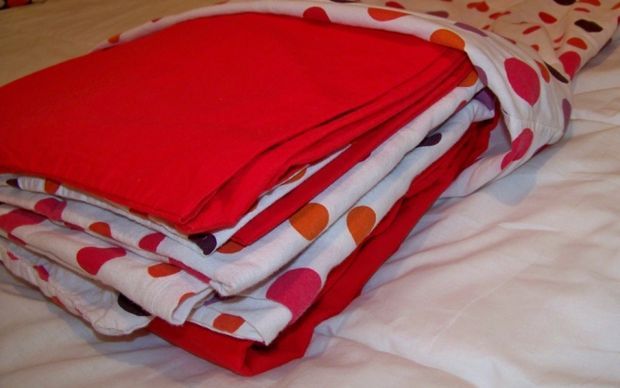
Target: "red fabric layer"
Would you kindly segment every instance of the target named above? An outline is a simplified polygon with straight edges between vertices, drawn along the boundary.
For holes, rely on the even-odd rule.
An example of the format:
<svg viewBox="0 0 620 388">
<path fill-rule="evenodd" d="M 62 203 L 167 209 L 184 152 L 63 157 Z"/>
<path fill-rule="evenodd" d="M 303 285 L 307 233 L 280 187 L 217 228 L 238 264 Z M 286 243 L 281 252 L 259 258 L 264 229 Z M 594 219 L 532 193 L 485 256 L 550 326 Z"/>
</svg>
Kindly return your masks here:
<svg viewBox="0 0 620 388">
<path fill-rule="evenodd" d="M 391 116 L 385 112 L 382 117 L 388 118 L 371 131 L 359 137 L 341 154 L 289 193 L 258 214 L 232 236 L 232 240 L 242 245 L 250 245 L 265 235 L 286 220 L 300 208 L 320 193 L 356 164 L 368 157 L 368 155 L 389 137 L 429 107 L 456 87 L 469 74 L 473 71 L 473 66 L 468 61 L 443 79 L 441 84 L 431 90 L 424 90 L 423 96 L 418 99 L 415 105 L 406 106 L 401 112 Z"/>
<path fill-rule="evenodd" d="M 187 233 L 233 224 L 263 191 L 271 187 L 292 168 L 320 159 L 349 143 L 379 123 L 386 108 L 398 113 L 403 95 L 412 95 L 409 105 L 439 84 L 466 60 L 463 53 L 400 34 L 332 24 L 321 24 L 284 16 L 248 14 L 238 14 L 187 21 L 134 41 L 65 62 L 14 82 L 0 89 L 0 115 L 3 119 L 0 147 L 0 171 L 31 174 L 51 178 L 142 212 L 165 219 Z M 209 200 L 217 198 L 207 212 L 200 213 Z M 228 205 L 234 191 L 233 207 Z"/>
<path fill-rule="evenodd" d="M 191 323 L 180 326 L 173 326 L 156 318 L 149 327 L 151 331 L 172 343 L 199 356 L 242 375 L 253 375 L 276 367 L 296 358 L 302 357 L 311 339 L 314 329 L 318 324 L 342 311 L 359 293 L 366 282 L 386 259 L 395 252 L 413 227 L 424 213 L 464 168 L 472 163 L 487 147 L 490 130 L 496 125 L 498 118 L 486 122 L 474 124 L 461 140 L 443 156 L 413 181 L 407 194 L 397 202 L 362 245 L 329 274 L 326 284 L 313 305 L 293 324 L 283 331 L 273 343 L 268 346 L 251 341 L 238 339 L 212 331 Z"/>
</svg>

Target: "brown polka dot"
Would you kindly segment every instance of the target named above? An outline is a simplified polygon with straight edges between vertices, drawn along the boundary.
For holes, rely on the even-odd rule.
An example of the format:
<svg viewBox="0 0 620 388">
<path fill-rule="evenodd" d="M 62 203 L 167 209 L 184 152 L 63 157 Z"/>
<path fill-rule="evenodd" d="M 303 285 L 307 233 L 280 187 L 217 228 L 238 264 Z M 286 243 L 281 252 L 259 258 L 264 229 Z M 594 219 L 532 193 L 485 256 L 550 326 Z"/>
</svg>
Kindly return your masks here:
<svg viewBox="0 0 620 388">
<path fill-rule="evenodd" d="M 215 318 L 213 322 L 213 326 L 215 329 L 229 333 L 234 333 L 245 321 L 244 319 L 238 316 L 233 315 L 224 313 L 222 313 Z"/>
<path fill-rule="evenodd" d="M 229 240 L 217 249 L 218 252 L 225 254 L 230 254 L 235 253 L 241 251 L 244 247 L 244 246 L 234 241 L 230 240 Z"/>
<path fill-rule="evenodd" d="M 111 238 L 111 230 L 110 225 L 104 222 L 95 222 L 88 227 L 89 230 L 93 231 L 93 232 L 105 237 Z"/>
<path fill-rule="evenodd" d="M 316 203 L 309 203 L 292 216 L 289 221 L 295 230 L 308 240 L 312 240 L 318 236 L 326 227 L 329 221 L 329 212 L 323 205 Z"/>
<path fill-rule="evenodd" d="M 157 263 L 159 264 L 152 265 L 148 267 L 148 271 L 149 275 L 155 278 L 164 277 L 172 275 L 177 273 L 181 271 L 181 268 L 165 263 Z"/>
<path fill-rule="evenodd" d="M 369 235 L 375 225 L 376 217 L 374 210 L 367 206 L 358 206 L 349 211 L 347 215 L 347 227 L 354 241 L 358 246 Z"/>
</svg>

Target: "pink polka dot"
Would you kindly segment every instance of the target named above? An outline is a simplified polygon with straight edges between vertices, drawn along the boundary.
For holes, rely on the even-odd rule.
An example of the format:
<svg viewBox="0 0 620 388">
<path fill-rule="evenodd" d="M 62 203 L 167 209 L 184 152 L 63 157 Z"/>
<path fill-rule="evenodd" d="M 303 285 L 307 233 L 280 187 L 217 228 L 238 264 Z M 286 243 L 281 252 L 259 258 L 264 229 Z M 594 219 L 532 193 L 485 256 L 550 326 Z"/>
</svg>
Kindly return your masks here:
<svg viewBox="0 0 620 388">
<path fill-rule="evenodd" d="M 118 247 L 103 248 L 93 247 L 86 247 L 78 250 L 76 257 L 77 262 L 81 268 L 91 275 L 96 275 L 104 264 L 111 260 L 124 256 L 126 253 L 125 249 Z"/>
<path fill-rule="evenodd" d="M 294 322 L 311 305 L 321 288 L 321 278 L 317 272 L 309 268 L 296 268 L 288 271 L 278 277 L 269 288 L 266 295 L 268 299 L 272 300 L 281 304 L 288 308 L 292 314 L 291 322 Z"/>
<path fill-rule="evenodd" d="M 506 168 L 509 164 L 522 158 L 526 154 L 530 147 L 533 141 L 533 133 L 531 129 L 525 128 L 514 140 L 511 146 L 511 150 L 506 154 L 502 160 L 501 165 L 502 170 Z"/>
<path fill-rule="evenodd" d="M 50 220 L 59 221 L 61 220 L 61 216 L 64 209 L 67 205 L 65 201 L 61 201 L 57 199 L 53 198 L 47 198 L 37 202 L 34 208 L 36 212 L 45 216 Z"/>
<path fill-rule="evenodd" d="M 45 267 L 44 267 L 41 265 L 34 265 L 33 267 L 36 271 L 40 279 L 44 281 L 48 281 L 49 279 L 49 274 Z"/>
<path fill-rule="evenodd" d="M 563 53 L 559 58 L 563 66 L 565 71 L 570 77 L 572 79 L 577 71 L 581 63 L 581 58 L 576 52 L 572 51 L 568 51 Z"/>
<path fill-rule="evenodd" d="M 165 237 L 161 232 L 155 232 L 142 237 L 137 245 L 142 249 L 151 252 L 156 252 L 159 244 L 163 241 Z"/>
<path fill-rule="evenodd" d="M 315 21 L 322 22 L 327 22 L 327 23 L 331 22 L 326 12 L 323 8 L 315 6 L 309 8 L 305 10 L 303 14 L 303 18 Z"/>
<path fill-rule="evenodd" d="M 510 85 L 517 95 L 523 99 L 529 104 L 533 106 L 538 100 L 540 93 L 540 80 L 535 70 L 524 62 L 516 58 L 510 58 L 505 60 L 504 65 L 505 69 Z"/>
</svg>

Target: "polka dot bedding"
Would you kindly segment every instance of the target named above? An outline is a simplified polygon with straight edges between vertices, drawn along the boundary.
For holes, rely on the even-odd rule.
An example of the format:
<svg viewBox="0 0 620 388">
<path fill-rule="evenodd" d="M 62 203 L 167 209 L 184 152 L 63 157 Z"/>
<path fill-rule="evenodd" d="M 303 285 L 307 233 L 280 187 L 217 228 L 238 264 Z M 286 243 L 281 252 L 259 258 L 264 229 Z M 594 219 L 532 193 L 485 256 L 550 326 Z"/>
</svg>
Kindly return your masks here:
<svg viewBox="0 0 620 388">
<path fill-rule="evenodd" d="M 254 374 L 302 355 L 314 325 L 345 307 L 363 285 L 364 274 L 394 252 L 374 242 L 390 240 L 395 249 L 426 207 L 450 185 L 443 195 L 462 196 L 516 169 L 542 148 L 557 141 L 565 130 L 571 110 L 570 83 L 579 69 L 597 53 L 614 32 L 619 20 L 620 3 L 612 1 L 524 1 L 509 7 L 499 2 L 426 0 L 377 2 L 284 1 L 231 2 L 158 19 L 103 42 L 92 55 L 113 51 L 173 27 L 226 15 L 267 14 L 301 18 L 312 30 L 335 24 L 416 37 L 467 55 L 472 67 L 458 64 L 460 71 L 443 69 L 459 79 L 420 111 L 403 114 L 413 104 L 410 91 L 402 91 L 404 100 L 384 96 L 374 113 L 367 111 L 358 119 L 383 121 L 395 115 L 405 122 L 381 138 L 367 155 L 360 156 L 324 186 L 314 182 L 356 147 L 355 139 L 345 138 L 300 163 L 287 165 L 247 190 L 249 178 L 277 159 L 249 159 L 241 178 L 224 181 L 217 201 L 227 198 L 234 208 L 224 223 L 203 221 L 218 212 L 205 211 L 183 224 L 187 212 L 170 217 L 169 212 L 140 207 L 75 182 L 0 162 L 0 259 L 9 270 L 36 286 L 55 303 L 80 316 L 103 334 L 122 335 L 147 326 L 167 340 L 242 374 Z M 367 267 L 354 259 L 371 255 L 376 252 L 376 263 Z M 271 350 L 255 356 L 254 346 L 271 345 Z M 348 291 L 339 296 L 332 291 L 349 281 Z M 215 345 L 231 349 L 218 354 L 207 348 Z M 231 192 L 243 192 L 239 206 Z M 296 195 L 312 185 L 311 196 Z M 438 174 L 452 162 L 454 172 Z M 416 208 L 410 198 L 426 198 Z M 366 124 L 370 131 L 386 127 Z M 227 207 L 215 202 L 219 213 Z M 485 138 L 494 129 L 488 144 Z M 331 303 L 340 307 L 322 307 Z"/>
</svg>

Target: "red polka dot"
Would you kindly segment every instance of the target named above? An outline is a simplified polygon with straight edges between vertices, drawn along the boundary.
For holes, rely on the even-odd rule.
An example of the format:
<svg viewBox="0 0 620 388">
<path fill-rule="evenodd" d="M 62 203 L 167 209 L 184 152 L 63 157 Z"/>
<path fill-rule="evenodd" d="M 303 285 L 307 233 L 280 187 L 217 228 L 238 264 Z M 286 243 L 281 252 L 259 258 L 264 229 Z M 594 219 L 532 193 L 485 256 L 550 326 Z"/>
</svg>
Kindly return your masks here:
<svg viewBox="0 0 620 388">
<path fill-rule="evenodd" d="M 367 206 L 358 206 L 349 211 L 347 215 L 347 226 L 348 230 L 356 244 L 357 245 L 361 244 L 370 233 L 376 222 L 376 215 L 373 209 Z"/>
<path fill-rule="evenodd" d="M 44 267 L 41 265 L 34 265 L 33 267 L 36 271 L 40 279 L 41 279 L 44 281 L 48 281 L 49 279 L 49 274 L 45 267 Z"/>
<path fill-rule="evenodd" d="M 490 9 L 489 8 L 488 4 L 484 1 L 479 1 L 481 2 L 474 2 L 467 4 L 467 8 L 472 9 L 474 9 L 481 12 L 486 12 Z"/>
<path fill-rule="evenodd" d="M 394 8 L 402 9 L 406 8 L 404 6 L 399 3 L 395 1 L 387 1 L 385 4 L 386 6 Z"/>
<path fill-rule="evenodd" d="M 539 17 L 544 23 L 551 24 L 556 22 L 558 20 L 553 16 L 545 12 L 539 12 Z"/>
<path fill-rule="evenodd" d="M 165 237 L 161 232 L 155 232 L 142 237 L 137 245 L 142 249 L 151 252 L 156 252 L 159 244 L 163 241 Z"/>
<path fill-rule="evenodd" d="M 281 304 L 288 308 L 292 314 L 291 322 L 295 321 L 311 304 L 320 290 L 321 286 L 321 279 L 317 272 L 309 268 L 296 268 L 288 271 L 278 277 L 269 288 L 266 295 L 268 299 L 272 300 Z"/>
<path fill-rule="evenodd" d="M 541 27 L 542 26 L 535 25 L 530 27 L 529 27 L 524 30 L 523 29 L 523 34 L 526 35 L 530 34 L 540 29 Z"/>
<path fill-rule="evenodd" d="M 104 264 L 111 260 L 124 256 L 126 253 L 125 249 L 118 247 L 103 248 L 93 247 L 85 247 L 78 251 L 76 257 L 79 266 L 91 275 L 96 275 Z"/>
<path fill-rule="evenodd" d="M 430 37 L 430 41 L 434 43 L 450 47 L 463 51 L 465 46 L 465 41 L 461 37 L 455 33 L 446 29 L 438 29 L 432 33 Z"/>
<path fill-rule="evenodd" d="M 539 78 L 535 70 L 531 68 L 528 64 L 516 58 L 510 58 L 505 60 L 504 65 L 509 82 L 512 88 L 516 93 L 520 97 L 525 100 L 528 104 L 533 105 L 537 102 L 540 94 L 540 83 Z"/>
<path fill-rule="evenodd" d="M 224 313 L 222 313 L 215 318 L 213 322 L 213 327 L 218 330 L 229 333 L 233 333 L 241 327 L 245 321 L 244 319 L 238 316 Z"/>
<path fill-rule="evenodd" d="M 371 18 L 377 21 L 387 21 L 396 19 L 408 15 L 408 13 L 394 10 L 378 8 L 370 7 L 367 11 Z"/>
<path fill-rule="evenodd" d="M 181 271 L 181 268 L 165 263 L 158 263 L 148 267 L 148 271 L 149 275 L 155 278 L 170 276 L 175 274 Z"/>
<path fill-rule="evenodd" d="M 589 13 L 590 13 L 590 10 L 586 8 L 580 7 L 576 7 L 578 8 L 574 8 L 574 11 L 578 12 Z"/>
<path fill-rule="evenodd" d="M 311 7 L 305 10 L 303 14 L 303 18 L 310 20 L 321 22 L 325 22 L 329 23 L 331 21 L 330 20 L 326 12 L 323 8 L 314 6 L 316 7 Z"/>
<path fill-rule="evenodd" d="M 7 254 L 10 260 L 16 261 L 20 259 L 12 253 L 13 252 L 7 251 Z"/>
<path fill-rule="evenodd" d="M 60 184 L 54 181 L 46 179 L 44 183 L 44 191 L 49 194 L 55 194 L 59 188 L 60 186 Z"/>
<path fill-rule="evenodd" d="M 37 202 L 34 208 L 36 212 L 45 216 L 50 220 L 59 221 L 61 220 L 62 213 L 67 204 L 63 201 L 53 198 L 47 198 Z"/>
<path fill-rule="evenodd" d="M 66 309 L 65 305 L 61 302 L 59 298 L 55 296 L 52 296 L 50 299 L 53 303 L 60 307 L 64 309 Z"/>
<path fill-rule="evenodd" d="M 580 3 L 585 3 L 590 4 L 595 6 L 599 6 L 601 5 L 600 0 L 579 0 Z"/>
<path fill-rule="evenodd" d="M 575 47 L 582 49 L 587 49 L 588 46 L 587 46 L 586 42 L 579 38 L 575 37 L 574 37 L 567 40 L 567 43 Z"/>
<path fill-rule="evenodd" d="M 501 170 L 505 169 L 509 164 L 522 158 L 526 154 L 530 147 L 533 141 L 533 134 L 532 129 L 526 128 L 515 138 L 511 146 L 511 150 L 504 157 L 501 164 Z"/>
<path fill-rule="evenodd" d="M 579 55 L 575 52 L 571 51 L 566 51 L 568 52 L 563 53 L 559 58 L 563 66 L 565 71 L 570 77 L 572 79 L 577 71 L 581 63 L 581 59 Z"/>
<path fill-rule="evenodd" d="M 293 228 L 307 240 L 312 240 L 318 236 L 326 227 L 329 221 L 329 214 L 327 209 L 323 205 L 316 203 L 309 203 L 294 214 L 289 221 Z"/>
<path fill-rule="evenodd" d="M 616 10 L 620 9 L 620 2 L 617 3 L 617 4 L 612 7 L 612 10 Z"/>
<path fill-rule="evenodd" d="M 506 12 L 498 12 L 494 13 L 489 16 L 490 18 L 495 20 L 503 16 L 509 15 L 512 12 L 508 11 L 504 11 Z"/>
<path fill-rule="evenodd" d="M 111 230 L 110 225 L 104 222 L 96 222 L 92 224 L 87 228 L 95 233 L 108 238 L 111 238 Z"/>
<path fill-rule="evenodd" d="M 111 44 L 115 44 L 119 42 L 120 41 L 120 37 L 119 33 L 108 38 L 108 42 Z"/>
<path fill-rule="evenodd" d="M 28 211 L 23 209 L 15 209 L 6 214 L 0 215 L 0 229 L 4 230 L 8 234 L 12 233 L 13 230 L 17 228 L 22 226 L 33 225 L 39 224 L 45 220 L 45 218 L 37 214 Z"/>
</svg>

